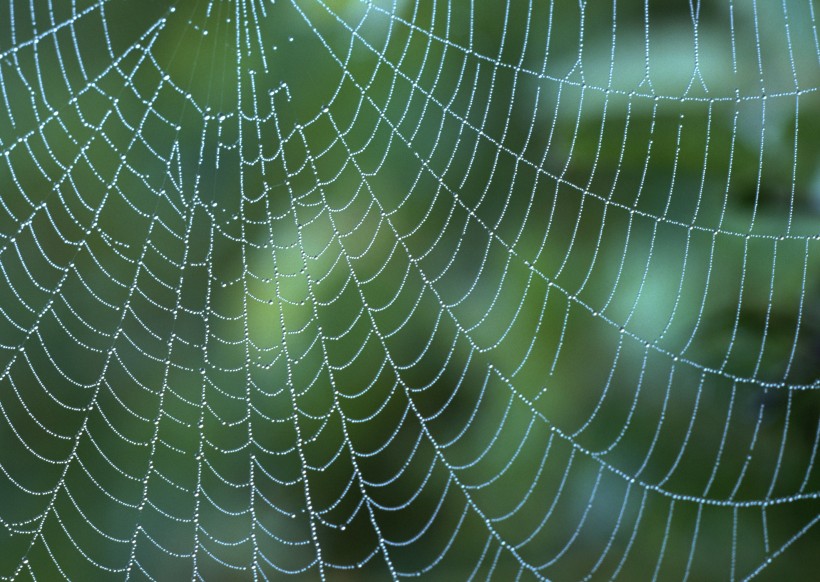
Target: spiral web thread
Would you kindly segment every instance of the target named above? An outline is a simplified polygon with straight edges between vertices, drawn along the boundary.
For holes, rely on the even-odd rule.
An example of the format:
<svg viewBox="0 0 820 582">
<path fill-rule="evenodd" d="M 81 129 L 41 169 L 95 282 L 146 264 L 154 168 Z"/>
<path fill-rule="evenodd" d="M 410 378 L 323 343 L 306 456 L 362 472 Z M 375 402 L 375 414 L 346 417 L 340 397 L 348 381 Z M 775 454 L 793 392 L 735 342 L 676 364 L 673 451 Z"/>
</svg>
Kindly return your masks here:
<svg viewBox="0 0 820 582">
<path fill-rule="evenodd" d="M 631 3 L 284 0 L 181 0 L 177 2 L 3 0 L 0 9 L 0 183 L 0 426 L 0 574 L 9 579 L 268 579 L 287 572 L 311 579 L 340 578 L 349 570 L 386 579 L 421 575 L 508 579 L 743 578 L 758 574 L 814 534 L 818 518 L 818 378 L 807 352 L 816 351 L 818 231 L 811 209 L 816 179 L 820 47 L 813 2 L 730 0 L 670 7 Z"/>
</svg>

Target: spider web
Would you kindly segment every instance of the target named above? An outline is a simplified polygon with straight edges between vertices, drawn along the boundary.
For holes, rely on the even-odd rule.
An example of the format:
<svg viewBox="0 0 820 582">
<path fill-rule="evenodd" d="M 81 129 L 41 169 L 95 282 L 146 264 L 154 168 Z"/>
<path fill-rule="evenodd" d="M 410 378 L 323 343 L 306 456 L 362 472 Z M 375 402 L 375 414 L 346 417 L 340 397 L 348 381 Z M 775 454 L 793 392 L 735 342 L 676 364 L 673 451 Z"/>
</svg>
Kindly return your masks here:
<svg viewBox="0 0 820 582">
<path fill-rule="evenodd" d="M 0 500 L 0 574 L 9 579 L 268 579 L 287 572 L 307 578 L 438 576 L 511 579 L 736 579 L 776 571 L 806 575 L 818 514 L 818 251 L 820 46 L 812 1 L 688 3 L 394 0 L 99 0 L 3 0 L 0 8 L 0 240 Z"/>
</svg>

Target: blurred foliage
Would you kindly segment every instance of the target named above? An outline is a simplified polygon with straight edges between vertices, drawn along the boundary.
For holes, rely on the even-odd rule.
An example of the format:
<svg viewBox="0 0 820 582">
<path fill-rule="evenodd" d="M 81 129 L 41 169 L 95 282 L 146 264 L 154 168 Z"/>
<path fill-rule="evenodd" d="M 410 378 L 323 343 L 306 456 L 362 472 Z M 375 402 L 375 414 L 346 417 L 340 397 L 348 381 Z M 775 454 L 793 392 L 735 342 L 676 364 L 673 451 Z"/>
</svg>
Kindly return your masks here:
<svg viewBox="0 0 820 582">
<path fill-rule="evenodd" d="M 2 359 L 0 517 L 30 534 L 0 529 L 0 574 L 60 578 L 99 579 L 110 577 L 88 559 L 116 569 L 136 563 L 161 580 L 190 577 L 192 559 L 164 555 L 149 539 L 184 556 L 200 546 L 243 569 L 259 559 L 249 542 L 249 502 L 261 524 L 284 540 L 317 540 L 327 562 L 357 563 L 378 547 L 373 518 L 387 540 L 405 540 L 430 527 L 418 544 L 389 548 L 398 571 L 422 569 L 456 538 L 432 578 L 514 577 L 520 564 L 489 535 L 488 520 L 510 513 L 528 495 L 524 510 L 491 526 L 512 547 L 538 532 L 519 554 L 542 571 L 550 579 L 608 578 L 723 579 L 748 575 L 817 515 L 817 499 L 788 499 L 817 492 L 820 329 L 818 235 L 820 101 L 816 28 L 808 2 L 706 2 L 632 3 L 522 2 L 194 1 L 6 2 L 0 23 L 0 86 L 9 116 L 0 116 L 3 287 L 0 291 Z M 811 528 L 762 572 L 764 578 L 810 579 L 818 537 Z M 401 480 L 368 493 L 381 506 L 415 501 L 404 511 L 362 510 L 362 493 L 340 494 L 355 472 L 378 484 L 404 469 Z M 264 543 L 265 557 L 280 567 L 300 569 L 313 560 L 313 546 Z M 248 579 L 199 551 L 196 564 L 205 579 Z M 303 486 L 304 463 L 326 469 L 307 472 L 313 507 L 334 506 L 314 533 Z M 358 573 L 330 572 L 330 578 L 390 575 L 378 555 Z M 656 489 L 730 504 L 699 504 L 658 494 Z M 743 501 L 784 499 L 762 510 Z"/>
</svg>

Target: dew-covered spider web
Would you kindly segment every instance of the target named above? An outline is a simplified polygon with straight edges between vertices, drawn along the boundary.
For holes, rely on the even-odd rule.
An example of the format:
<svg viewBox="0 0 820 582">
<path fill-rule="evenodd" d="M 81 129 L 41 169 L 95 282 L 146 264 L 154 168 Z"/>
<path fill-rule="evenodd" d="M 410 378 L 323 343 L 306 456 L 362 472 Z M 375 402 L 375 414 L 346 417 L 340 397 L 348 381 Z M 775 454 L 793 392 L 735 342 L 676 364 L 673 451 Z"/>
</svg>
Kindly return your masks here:
<svg viewBox="0 0 820 582">
<path fill-rule="evenodd" d="M 616 1 L 492 0 L 1 0 L 0 19 L 0 576 L 14 580 L 266 580 L 290 573 L 305 579 L 474 579 L 633 580 L 812 579 L 818 572 L 820 390 L 820 8 L 811 0 Z"/>
</svg>

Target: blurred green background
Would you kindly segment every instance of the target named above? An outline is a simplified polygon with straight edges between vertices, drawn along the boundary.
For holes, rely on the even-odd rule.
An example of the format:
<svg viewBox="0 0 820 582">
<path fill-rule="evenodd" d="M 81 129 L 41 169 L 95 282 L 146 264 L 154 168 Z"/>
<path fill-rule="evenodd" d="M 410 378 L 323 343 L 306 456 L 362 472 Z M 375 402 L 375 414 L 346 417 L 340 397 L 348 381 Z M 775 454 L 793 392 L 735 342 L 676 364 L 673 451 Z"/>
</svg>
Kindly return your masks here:
<svg viewBox="0 0 820 582">
<path fill-rule="evenodd" d="M 817 566 L 820 307 L 818 297 L 820 181 L 820 57 L 814 3 L 736 1 L 623 3 L 309 0 L 3 1 L 0 8 L 0 188 L 0 434 L 0 574 L 18 579 L 258 579 L 293 570 L 306 579 L 382 579 L 414 573 L 433 579 L 743 579 L 814 579 Z"/>
</svg>

